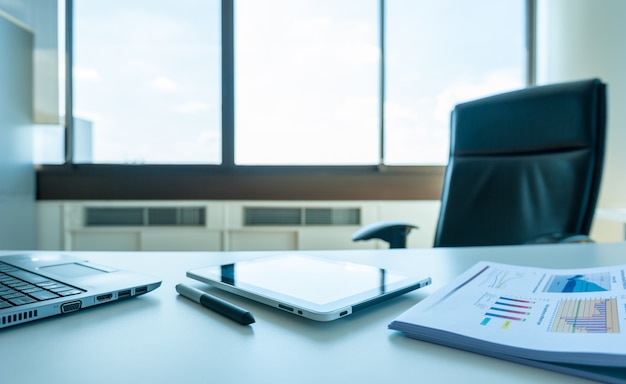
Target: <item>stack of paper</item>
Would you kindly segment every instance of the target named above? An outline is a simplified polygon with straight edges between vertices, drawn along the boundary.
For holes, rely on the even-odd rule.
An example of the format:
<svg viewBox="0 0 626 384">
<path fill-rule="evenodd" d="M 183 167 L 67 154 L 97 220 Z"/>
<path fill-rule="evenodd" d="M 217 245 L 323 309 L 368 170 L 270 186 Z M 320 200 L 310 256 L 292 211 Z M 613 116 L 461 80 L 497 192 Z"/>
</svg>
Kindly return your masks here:
<svg viewBox="0 0 626 384">
<path fill-rule="evenodd" d="M 450 284 L 416 305 L 390 324 L 389 328 L 403 332 L 410 337 L 557 371 L 609 382 L 626 382 L 626 266 L 572 270 L 558 270 L 524 267 L 481 261 Z"/>
</svg>

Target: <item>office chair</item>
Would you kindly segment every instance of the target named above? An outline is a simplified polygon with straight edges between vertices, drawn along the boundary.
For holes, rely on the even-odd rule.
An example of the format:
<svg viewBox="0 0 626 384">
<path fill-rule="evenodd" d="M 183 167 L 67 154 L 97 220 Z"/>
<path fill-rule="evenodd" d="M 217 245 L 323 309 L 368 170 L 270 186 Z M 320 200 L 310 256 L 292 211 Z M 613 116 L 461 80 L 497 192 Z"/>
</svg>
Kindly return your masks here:
<svg viewBox="0 0 626 384">
<path fill-rule="evenodd" d="M 507 245 L 532 243 L 587 242 L 598 196 L 603 165 L 606 122 L 606 85 L 597 79 L 531 87 L 460 104 L 455 107 L 451 116 L 450 158 L 445 173 L 440 212 L 434 242 L 434 247 Z M 403 222 L 380 222 L 364 228 L 353 235 L 353 240 L 381 239 L 389 243 L 391 248 L 406 248 L 406 237 L 414 225 Z"/>
</svg>

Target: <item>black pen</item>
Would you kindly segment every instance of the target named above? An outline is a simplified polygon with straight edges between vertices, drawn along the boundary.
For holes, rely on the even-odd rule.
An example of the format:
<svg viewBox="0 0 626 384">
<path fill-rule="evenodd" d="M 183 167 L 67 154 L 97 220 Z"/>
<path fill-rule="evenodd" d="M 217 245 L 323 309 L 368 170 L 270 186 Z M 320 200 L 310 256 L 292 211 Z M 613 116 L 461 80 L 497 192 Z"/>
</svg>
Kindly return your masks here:
<svg viewBox="0 0 626 384">
<path fill-rule="evenodd" d="M 181 295 L 202 305 L 243 325 L 248 325 L 256 322 L 251 312 L 237 306 L 219 298 L 210 295 L 200 290 L 184 284 L 176 284 L 176 291 Z"/>
</svg>

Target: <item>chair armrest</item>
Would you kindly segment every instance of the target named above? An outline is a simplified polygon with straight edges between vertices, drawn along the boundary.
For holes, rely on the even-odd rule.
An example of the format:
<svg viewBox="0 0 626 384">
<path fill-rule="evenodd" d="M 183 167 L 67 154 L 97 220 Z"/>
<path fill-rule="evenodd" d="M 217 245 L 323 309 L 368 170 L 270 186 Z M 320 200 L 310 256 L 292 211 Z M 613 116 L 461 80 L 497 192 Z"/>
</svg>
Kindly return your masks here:
<svg viewBox="0 0 626 384">
<path fill-rule="evenodd" d="M 398 221 L 381 221 L 366 226 L 362 228 L 353 235 L 352 240 L 357 241 L 373 239 L 379 239 L 387 242 L 390 244 L 390 248 L 406 248 L 406 239 L 411 229 L 419 227 L 409 223 Z"/>
</svg>

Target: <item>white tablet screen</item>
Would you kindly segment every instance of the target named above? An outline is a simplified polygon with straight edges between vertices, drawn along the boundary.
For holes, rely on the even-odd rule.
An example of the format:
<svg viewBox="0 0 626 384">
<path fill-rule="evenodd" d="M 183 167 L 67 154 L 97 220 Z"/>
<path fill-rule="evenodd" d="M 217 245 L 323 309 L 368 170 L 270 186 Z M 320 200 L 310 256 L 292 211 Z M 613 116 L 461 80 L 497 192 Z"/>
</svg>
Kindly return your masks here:
<svg viewBox="0 0 626 384">
<path fill-rule="evenodd" d="M 293 254 L 277 258 L 262 259 L 258 261 L 237 263 L 234 272 L 234 285 L 244 283 L 282 294 L 295 297 L 317 304 L 322 305 L 376 289 L 380 289 L 383 293 L 386 285 L 402 280 L 404 276 L 378 268 L 366 265 L 333 261 Z"/>
</svg>

